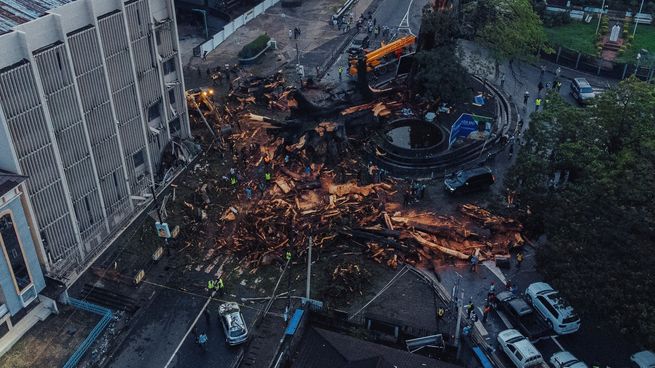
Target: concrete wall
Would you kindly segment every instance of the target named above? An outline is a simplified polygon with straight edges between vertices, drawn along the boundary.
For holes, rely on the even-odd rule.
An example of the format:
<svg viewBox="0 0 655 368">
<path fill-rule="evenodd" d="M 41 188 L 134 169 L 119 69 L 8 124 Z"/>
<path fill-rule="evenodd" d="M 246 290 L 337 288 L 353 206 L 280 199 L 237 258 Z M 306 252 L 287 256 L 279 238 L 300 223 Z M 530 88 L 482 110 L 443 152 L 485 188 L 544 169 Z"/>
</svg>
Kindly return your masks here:
<svg viewBox="0 0 655 368">
<path fill-rule="evenodd" d="M 281 0 L 265 0 L 224 26 L 223 30 L 215 34 L 208 40 L 198 46 L 200 53 L 199 55 L 203 55 L 205 52 L 209 52 L 215 49 L 239 28 L 247 23 L 259 15 L 263 13 L 269 8 L 276 4 Z"/>
<path fill-rule="evenodd" d="M 14 221 L 14 227 L 22 245 L 22 249 L 36 293 L 38 293 L 45 288 L 45 280 L 39 262 L 34 242 L 32 238 L 29 225 L 19 195 L 10 193 L 4 195 L 8 202 L 0 206 L 0 217 L 9 209 Z M 6 258 L 0 250 L 0 286 L 5 299 L 5 303 L 8 308 L 11 315 L 15 314 L 21 310 L 23 306 L 14 284 Z"/>
</svg>

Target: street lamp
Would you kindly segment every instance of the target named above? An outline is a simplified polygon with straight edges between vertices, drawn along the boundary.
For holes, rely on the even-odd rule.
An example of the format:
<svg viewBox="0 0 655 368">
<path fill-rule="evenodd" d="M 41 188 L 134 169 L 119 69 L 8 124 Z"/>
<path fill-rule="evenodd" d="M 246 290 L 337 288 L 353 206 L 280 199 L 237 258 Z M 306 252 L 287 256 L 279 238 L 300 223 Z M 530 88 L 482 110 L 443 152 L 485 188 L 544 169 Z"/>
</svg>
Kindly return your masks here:
<svg viewBox="0 0 655 368">
<path fill-rule="evenodd" d="M 641 3 L 639 10 L 639 12 L 633 16 L 635 23 L 634 29 L 633 32 L 633 37 L 635 36 L 638 23 L 637 17 L 642 11 L 644 3 L 644 0 L 642 0 Z"/>
<path fill-rule="evenodd" d="M 604 12 L 606 8 L 606 7 L 610 7 L 605 5 L 605 0 L 603 0 L 600 13 L 599 15 L 598 22 L 595 34 L 598 34 L 599 29 L 602 17 Z"/>
</svg>

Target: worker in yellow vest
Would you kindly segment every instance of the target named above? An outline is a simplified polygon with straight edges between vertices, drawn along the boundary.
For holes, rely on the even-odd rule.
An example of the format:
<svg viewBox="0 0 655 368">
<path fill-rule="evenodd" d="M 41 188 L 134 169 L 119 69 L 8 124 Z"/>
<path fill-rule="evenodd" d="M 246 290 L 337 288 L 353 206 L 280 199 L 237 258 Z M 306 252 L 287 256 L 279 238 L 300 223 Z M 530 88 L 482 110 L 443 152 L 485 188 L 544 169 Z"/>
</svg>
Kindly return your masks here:
<svg viewBox="0 0 655 368">
<path fill-rule="evenodd" d="M 218 292 L 220 297 L 223 297 L 224 293 L 224 283 L 221 276 L 216 282 L 215 286 Z"/>
</svg>

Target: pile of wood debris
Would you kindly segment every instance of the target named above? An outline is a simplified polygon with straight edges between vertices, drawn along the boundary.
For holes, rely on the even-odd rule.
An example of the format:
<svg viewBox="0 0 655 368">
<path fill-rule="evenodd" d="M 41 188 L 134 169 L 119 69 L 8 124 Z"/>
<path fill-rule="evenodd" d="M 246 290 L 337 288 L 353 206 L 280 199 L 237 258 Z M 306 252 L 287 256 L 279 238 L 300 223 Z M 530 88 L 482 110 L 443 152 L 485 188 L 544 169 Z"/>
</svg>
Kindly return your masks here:
<svg viewBox="0 0 655 368">
<path fill-rule="evenodd" d="M 289 94 L 280 75 L 268 79 L 252 80 L 239 84 L 223 108 L 225 112 L 217 125 L 228 123 L 239 126 L 239 132 L 226 137 L 234 152 L 239 152 L 239 183 L 235 186 L 236 200 L 218 220 L 223 226 L 236 225 L 230 237 L 217 239 L 214 251 L 235 253 L 242 257 L 241 267 L 255 272 L 260 266 L 280 261 L 285 250 L 292 250 L 297 258 L 303 256 L 310 236 L 318 250 L 345 244 L 358 247 L 376 261 L 394 268 L 400 263 L 429 264 L 435 259 L 450 257 L 466 260 L 475 252 L 481 260 L 508 253 L 509 249 L 523 244 L 522 226 L 514 220 L 494 215 L 474 205 L 461 205 L 460 216 L 445 216 L 402 208 L 400 201 L 406 184 L 389 178 L 380 183 L 371 183 L 371 177 L 348 141 L 342 123 L 313 121 L 297 127 L 296 133 L 282 137 L 270 119 L 257 114 L 255 107 L 283 110 L 283 102 Z M 379 102 L 351 107 L 341 112 L 343 116 L 370 109 L 377 116 L 388 115 L 389 110 L 401 105 L 391 102 Z M 256 193 L 250 201 L 245 198 L 244 190 Z M 265 173 L 271 173 L 271 181 L 264 181 Z"/>
</svg>

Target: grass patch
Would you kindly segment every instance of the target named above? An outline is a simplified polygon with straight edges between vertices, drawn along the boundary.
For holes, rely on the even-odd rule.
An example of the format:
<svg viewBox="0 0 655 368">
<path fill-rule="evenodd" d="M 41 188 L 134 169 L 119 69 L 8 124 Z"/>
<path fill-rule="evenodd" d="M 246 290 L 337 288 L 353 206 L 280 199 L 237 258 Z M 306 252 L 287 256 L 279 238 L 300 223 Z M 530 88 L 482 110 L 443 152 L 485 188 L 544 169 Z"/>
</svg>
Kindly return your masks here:
<svg viewBox="0 0 655 368">
<path fill-rule="evenodd" d="M 648 50 L 651 57 L 655 57 L 655 27 L 647 25 L 639 25 L 633 42 L 630 48 L 622 55 L 617 59 L 620 61 L 634 64 L 636 61 L 637 52 L 638 54 L 642 48 Z M 632 34 L 632 30 L 634 26 L 630 26 L 630 35 Z"/>
<path fill-rule="evenodd" d="M 253 41 L 248 44 L 246 44 L 238 54 L 238 57 L 242 59 L 250 58 L 256 56 L 260 52 L 265 49 L 270 38 L 267 34 L 262 34 L 257 38 Z"/>
<path fill-rule="evenodd" d="M 581 52 L 592 55 L 596 55 L 595 38 L 596 23 L 573 22 L 566 25 L 544 29 L 547 35 L 550 44 L 556 48 L 558 45 Z"/>
</svg>

